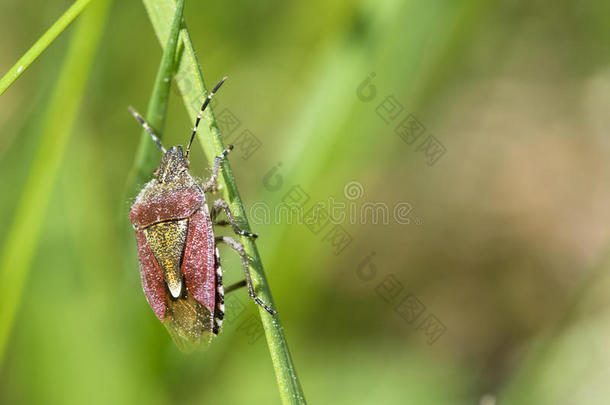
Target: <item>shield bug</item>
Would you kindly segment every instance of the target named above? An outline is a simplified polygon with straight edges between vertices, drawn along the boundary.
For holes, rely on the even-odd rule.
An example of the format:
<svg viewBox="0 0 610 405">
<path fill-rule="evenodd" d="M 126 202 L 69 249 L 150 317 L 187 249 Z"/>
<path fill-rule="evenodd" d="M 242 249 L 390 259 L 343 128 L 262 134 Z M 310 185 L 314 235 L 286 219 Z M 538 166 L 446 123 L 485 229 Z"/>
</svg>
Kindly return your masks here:
<svg viewBox="0 0 610 405">
<path fill-rule="evenodd" d="M 129 217 L 135 229 L 143 288 L 148 301 L 154 312 L 167 329 L 179 348 L 183 350 L 190 350 L 210 341 L 220 331 L 224 314 L 224 291 L 217 243 L 225 243 L 239 253 L 245 274 L 245 280 L 227 288 L 227 292 L 246 285 L 251 298 L 271 314 L 276 313 L 256 295 L 252 284 L 247 256 L 242 243 L 230 237 L 214 235 L 212 224 L 231 225 L 236 234 L 254 238 L 258 235 L 241 229 L 232 214 L 228 203 L 222 199 L 215 200 L 210 212 L 206 203 L 205 193 L 214 189 L 220 165 L 232 148 L 225 149 L 221 155 L 215 158 L 211 177 L 204 183 L 200 183 L 190 174 L 188 156 L 202 115 L 214 94 L 224 82 L 224 77 L 204 100 L 185 153 L 180 145 L 165 149 L 143 117 L 130 107 L 131 112 L 144 128 L 163 153 L 160 164 L 153 174 L 153 179 L 147 183 L 137 196 L 130 209 Z M 221 212 L 225 213 L 229 222 L 217 220 Z"/>
</svg>

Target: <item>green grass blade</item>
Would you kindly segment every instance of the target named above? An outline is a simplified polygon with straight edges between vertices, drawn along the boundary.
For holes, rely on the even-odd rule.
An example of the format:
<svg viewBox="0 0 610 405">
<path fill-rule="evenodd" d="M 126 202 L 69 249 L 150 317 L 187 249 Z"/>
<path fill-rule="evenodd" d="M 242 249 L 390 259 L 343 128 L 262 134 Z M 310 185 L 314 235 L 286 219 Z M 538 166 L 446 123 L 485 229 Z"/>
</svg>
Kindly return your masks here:
<svg viewBox="0 0 610 405">
<path fill-rule="evenodd" d="M 159 67 L 145 118 L 161 140 L 170 93 L 171 81 L 175 66 L 175 57 L 182 20 L 182 14 L 184 7 L 184 0 L 178 0 L 178 2 L 170 31 L 166 36 L 167 40 Z M 131 195 L 136 191 L 136 187 L 148 180 L 159 162 L 159 150 L 146 131 L 143 129 L 131 175 L 128 184 L 127 192 Z"/>
<path fill-rule="evenodd" d="M 278 315 L 273 317 L 260 308 L 259 310 L 274 368 L 282 402 L 286 404 L 305 404 L 304 395 L 288 347 Z M 184 44 L 184 51 L 179 61 L 176 76 L 179 88 L 189 115 L 194 120 L 199 111 L 202 100 L 208 94 L 189 34 L 185 26 L 181 32 L 181 38 Z M 228 161 L 224 159 L 218 181 L 223 194 L 241 227 L 246 230 L 250 229 L 243 204 L 239 195 L 233 175 Z M 208 160 L 212 162 L 216 156 L 220 155 L 224 148 L 220 132 L 211 108 L 208 108 L 202 118 L 198 139 Z M 143 0 L 156 34 L 162 45 L 170 28 L 171 18 L 176 7 L 174 0 Z M 259 297 L 274 307 L 271 294 L 255 242 L 249 238 L 241 238 L 247 253 L 252 260 L 252 277 L 255 289 Z"/>
<path fill-rule="evenodd" d="M 36 42 L 17 62 L 0 80 L 0 95 L 4 93 L 37 58 L 43 51 L 47 49 L 50 45 L 81 13 L 89 4 L 92 0 L 77 0 Z"/>
<path fill-rule="evenodd" d="M 80 107 L 84 89 L 101 36 L 112 0 L 99 0 L 79 22 L 73 36 L 56 84 L 44 115 L 41 138 L 14 216 L 14 220 L 8 231 L 0 260 L 0 365 L 15 315 L 22 297 L 29 270 L 35 255 L 36 248 L 45 219 L 47 208 L 62 161 L 65 149 Z"/>
</svg>

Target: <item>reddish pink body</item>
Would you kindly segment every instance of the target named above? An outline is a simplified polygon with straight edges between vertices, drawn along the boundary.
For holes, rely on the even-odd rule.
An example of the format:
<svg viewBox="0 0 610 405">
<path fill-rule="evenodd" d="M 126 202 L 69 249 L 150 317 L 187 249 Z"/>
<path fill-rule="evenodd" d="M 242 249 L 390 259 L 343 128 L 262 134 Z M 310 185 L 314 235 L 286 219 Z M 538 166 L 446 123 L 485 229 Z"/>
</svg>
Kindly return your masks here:
<svg viewBox="0 0 610 405">
<path fill-rule="evenodd" d="M 213 314 L 215 306 L 216 282 L 215 259 L 215 244 L 207 207 L 204 205 L 189 218 L 187 238 L 181 270 L 185 277 L 186 287 L 195 299 Z M 166 301 L 167 289 L 162 271 L 150 247 L 146 241 L 143 230 L 136 230 L 139 257 L 141 268 L 141 274 L 144 291 L 148 301 L 158 318 L 163 321 L 167 305 Z M 166 219 L 175 219 L 170 217 Z"/>
<path fill-rule="evenodd" d="M 143 287 L 147 300 L 158 318 L 172 331 L 176 331 L 189 341 L 198 341 L 203 334 L 209 332 L 217 334 L 224 315 L 222 281 L 218 256 L 209 212 L 202 189 L 189 174 L 180 147 L 169 149 L 155 174 L 156 178 L 147 183 L 132 205 L 129 217 L 135 228 Z"/>
<path fill-rule="evenodd" d="M 153 174 L 154 178 L 145 185 L 132 205 L 129 216 L 135 229 L 143 288 L 148 301 L 155 314 L 162 322 L 180 349 L 188 351 L 197 347 L 208 337 L 219 334 L 224 316 L 224 291 L 222 283 L 222 274 L 216 240 L 226 243 L 240 254 L 246 279 L 229 287 L 228 291 L 247 285 L 250 297 L 270 314 L 275 315 L 275 311 L 256 295 L 250 274 L 247 254 L 242 243 L 226 236 L 215 238 L 212 228 L 212 219 L 205 200 L 204 191 L 211 191 L 216 183 L 221 162 L 231 150 L 231 146 L 214 159 L 213 174 L 206 183 L 199 185 L 189 173 L 188 155 L 202 116 L 213 95 L 225 81 L 225 76 L 204 99 L 184 155 L 181 146 L 173 146 L 166 150 L 152 128 L 136 110 L 128 108 L 163 153 L 160 164 Z M 236 234 L 253 238 L 257 235 L 241 228 L 234 217 L 227 202 L 218 198 L 214 203 L 212 215 L 216 217 L 223 209 Z"/>
</svg>

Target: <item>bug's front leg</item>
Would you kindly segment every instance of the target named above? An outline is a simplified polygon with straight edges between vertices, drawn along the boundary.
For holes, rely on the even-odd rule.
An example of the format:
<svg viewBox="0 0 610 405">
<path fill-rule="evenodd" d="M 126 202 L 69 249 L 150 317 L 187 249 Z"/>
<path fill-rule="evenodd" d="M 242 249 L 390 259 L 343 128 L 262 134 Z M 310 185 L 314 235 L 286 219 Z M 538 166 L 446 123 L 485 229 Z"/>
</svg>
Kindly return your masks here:
<svg viewBox="0 0 610 405">
<path fill-rule="evenodd" d="M 226 225 L 227 223 L 223 221 L 217 221 L 217 218 L 222 209 L 224 211 L 231 225 L 235 233 L 245 236 L 253 238 L 257 238 L 259 236 L 255 233 L 252 233 L 248 231 L 241 229 L 231 211 L 228 203 L 224 199 L 220 198 L 215 200 L 211 211 L 211 218 L 213 223 L 217 225 Z"/>
<path fill-rule="evenodd" d="M 211 177 L 208 180 L 203 186 L 203 192 L 207 192 L 215 188 L 216 183 L 221 162 L 222 162 L 231 151 L 233 149 L 233 145 L 229 145 L 229 147 L 222 152 L 221 156 L 216 156 L 214 162 L 212 173 Z"/>
<path fill-rule="evenodd" d="M 238 252 L 241 258 L 243 268 L 245 273 L 246 283 L 248 289 L 249 295 L 259 306 L 263 307 L 266 311 L 272 315 L 275 315 L 277 312 L 272 309 L 258 297 L 254 290 L 251 277 L 248 260 L 248 257 L 242 243 L 232 238 L 224 236 L 220 236 L 215 238 L 216 242 L 222 242 L 226 244 L 230 247 Z"/>
</svg>

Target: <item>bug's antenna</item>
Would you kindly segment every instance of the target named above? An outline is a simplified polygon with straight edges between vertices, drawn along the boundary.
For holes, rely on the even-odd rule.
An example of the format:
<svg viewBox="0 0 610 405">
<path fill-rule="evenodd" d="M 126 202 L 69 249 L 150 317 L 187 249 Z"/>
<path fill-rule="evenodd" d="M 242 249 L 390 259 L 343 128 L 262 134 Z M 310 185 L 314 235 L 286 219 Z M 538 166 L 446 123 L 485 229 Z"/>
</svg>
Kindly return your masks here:
<svg viewBox="0 0 610 405">
<path fill-rule="evenodd" d="M 201 118 L 203 113 L 207 107 L 211 99 L 227 78 L 225 75 L 218 83 L 209 94 L 204 101 L 197 117 L 195 125 L 188 145 L 186 149 L 185 158 L 187 161 L 190 152 L 190 148 L 195 137 Z"/>
<path fill-rule="evenodd" d="M 149 125 L 144 119 L 133 107 L 129 106 L 128 108 L 131 113 L 147 132 L 155 143 L 162 151 L 164 153 L 166 153 L 166 150 L 162 144 L 160 140 L 154 133 L 152 129 Z"/>
</svg>

